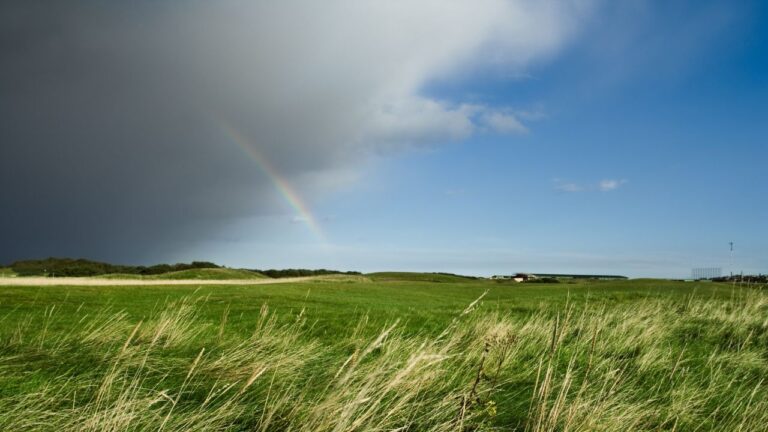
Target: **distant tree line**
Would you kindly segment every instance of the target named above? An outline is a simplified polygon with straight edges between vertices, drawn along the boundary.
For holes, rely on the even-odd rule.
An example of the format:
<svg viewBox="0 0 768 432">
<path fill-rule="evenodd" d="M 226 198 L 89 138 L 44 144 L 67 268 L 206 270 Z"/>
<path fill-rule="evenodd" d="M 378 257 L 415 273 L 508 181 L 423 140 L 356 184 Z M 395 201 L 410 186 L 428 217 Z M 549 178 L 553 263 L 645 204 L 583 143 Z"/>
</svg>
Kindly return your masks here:
<svg viewBox="0 0 768 432">
<path fill-rule="evenodd" d="M 462 278 L 475 280 L 480 278 L 474 276 L 462 275 L 453 273 L 443 272 L 433 272 L 433 274 L 449 276 L 457 277 Z"/>
<path fill-rule="evenodd" d="M 345 272 L 325 269 L 285 269 L 279 270 L 275 269 L 263 270 L 251 270 L 272 278 L 301 277 L 308 276 L 331 275 L 337 275 L 341 274 L 346 275 L 361 275 L 361 273 L 356 271 L 349 271 Z"/>
<path fill-rule="evenodd" d="M 186 270 L 212 268 L 222 268 L 213 262 L 195 261 L 190 263 L 160 264 L 149 266 L 118 265 L 84 259 L 60 258 L 51 257 L 46 259 L 34 260 L 22 260 L 14 262 L 9 266 L 18 276 L 42 276 L 83 277 L 113 274 L 153 275 Z M 273 278 L 311 276 L 341 274 L 348 275 L 360 275 L 360 272 L 352 271 L 345 272 L 325 269 L 285 269 L 281 270 L 271 269 L 269 270 L 252 270 Z"/>
<path fill-rule="evenodd" d="M 210 262 L 195 261 L 191 263 L 163 264 L 148 266 L 137 266 L 117 265 L 84 259 L 58 258 L 50 258 L 39 260 L 28 260 L 16 261 L 10 265 L 11 269 L 20 276 L 60 276 L 64 277 L 91 276 L 119 273 L 124 274 L 147 275 L 153 275 L 185 270 L 208 268 L 220 268 L 220 266 Z"/>
</svg>

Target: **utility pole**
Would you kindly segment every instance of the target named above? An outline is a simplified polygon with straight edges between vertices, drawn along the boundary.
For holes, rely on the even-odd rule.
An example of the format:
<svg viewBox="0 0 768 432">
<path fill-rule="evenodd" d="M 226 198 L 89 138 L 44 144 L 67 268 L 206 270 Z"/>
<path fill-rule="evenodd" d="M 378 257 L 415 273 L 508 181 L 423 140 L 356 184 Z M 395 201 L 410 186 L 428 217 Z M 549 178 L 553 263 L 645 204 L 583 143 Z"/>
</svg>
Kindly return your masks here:
<svg viewBox="0 0 768 432">
<path fill-rule="evenodd" d="M 733 256 L 734 246 L 734 242 L 730 241 L 732 242 L 729 242 L 730 248 L 730 253 L 729 258 L 730 262 L 729 264 L 730 270 L 730 274 L 732 278 L 733 274 Z"/>
</svg>

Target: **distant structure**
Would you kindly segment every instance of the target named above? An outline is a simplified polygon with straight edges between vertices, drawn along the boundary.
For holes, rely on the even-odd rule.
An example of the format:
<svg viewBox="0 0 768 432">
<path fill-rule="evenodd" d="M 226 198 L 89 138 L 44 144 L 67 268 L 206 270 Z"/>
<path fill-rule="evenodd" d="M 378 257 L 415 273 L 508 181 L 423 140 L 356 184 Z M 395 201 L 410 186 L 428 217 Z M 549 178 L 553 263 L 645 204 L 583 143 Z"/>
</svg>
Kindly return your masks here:
<svg viewBox="0 0 768 432">
<path fill-rule="evenodd" d="M 729 258 L 729 266 L 730 276 L 733 276 L 733 271 L 734 269 L 733 264 L 734 246 L 734 242 L 732 241 L 730 242 L 729 243 L 730 247 Z"/>
<path fill-rule="evenodd" d="M 622 280 L 629 279 L 625 276 L 621 275 L 600 275 L 578 274 L 553 274 L 537 273 L 536 276 L 543 278 L 571 279 L 586 279 L 609 280 Z"/>
<path fill-rule="evenodd" d="M 704 267 L 700 268 L 692 268 L 692 278 L 695 280 L 699 280 L 712 279 L 721 277 L 722 273 L 722 268 L 718 267 Z"/>
<path fill-rule="evenodd" d="M 620 280 L 627 279 L 627 276 L 613 275 L 595 275 L 573 274 L 546 274 L 540 273 L 536 274 L 526 273 L 517 273 L 513 275 L 493 275 L 490 279 L 501 280 L 513 280 L 516 282 L 524 282 L 535 279 L 542 278 L 569 279 L 587 279 L 610 280 Z"/>
<path fill-rule="evenodd" d="M 514 275 L 493 275 L 490 279 L 501 280 L 512 280 L 516 282 L 522 282 L 537 278 L 537 276 L 529 273 L 517 273 Z"/>
</svg>

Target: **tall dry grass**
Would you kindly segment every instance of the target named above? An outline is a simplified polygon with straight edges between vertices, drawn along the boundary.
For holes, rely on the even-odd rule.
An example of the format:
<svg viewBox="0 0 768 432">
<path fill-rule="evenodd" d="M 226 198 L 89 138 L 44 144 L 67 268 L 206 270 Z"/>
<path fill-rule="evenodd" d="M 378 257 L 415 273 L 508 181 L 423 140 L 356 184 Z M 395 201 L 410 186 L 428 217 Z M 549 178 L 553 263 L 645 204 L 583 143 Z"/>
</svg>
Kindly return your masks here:
<svg viewBox="0 0 768 432">
<path fill-rule="evenodd" d="M 11 323 L 6 320 L 0 336 L 0 430 L 19 431 L 191 431 L 249 430 L 264 431 L 465 431 L 497 430 L 542 431 L 725 431 L 768 431 L 768 296 L 757 290 L 744 290 L 725 300 L 691 297 L 683 299 L 650 299 L 611 305 L 597 301 L 559 306 L 543 305 L 530 315 L 518 316 L 484 308 L 480 300 L 461 313 L 438 335 L 407 335 L 397 321 L 384 326 L 373 336 L 367 336 L 372 325 L 365 317 L 349 326 L 349 332 L 327 340 L 314 337 L 305 311 L 290 317 L 280 317 L 264 305 L 253 321 L 248 335 L 227 330 L 229 308 L 218 322 L 208 322 L 197 315 L 202 299 L 190 299 L 165 305 L 143 321 L 133 321 L 124 313 L 106 309 L 95 315 L 82 315 L 74 326 L 58 326 L 55 306 Z"/>
</svg>

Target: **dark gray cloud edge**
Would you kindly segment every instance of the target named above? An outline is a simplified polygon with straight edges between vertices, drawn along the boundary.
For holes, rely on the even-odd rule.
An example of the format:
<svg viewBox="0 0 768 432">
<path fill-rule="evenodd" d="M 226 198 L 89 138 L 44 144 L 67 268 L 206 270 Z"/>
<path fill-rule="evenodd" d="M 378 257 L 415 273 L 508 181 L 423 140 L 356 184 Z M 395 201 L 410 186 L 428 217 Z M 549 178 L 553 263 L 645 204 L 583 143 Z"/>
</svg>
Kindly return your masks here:
<svg viewBox="0 0 768 432">
<path fill-rule="evenodd" d="M 139 1 L 132 2 L 11 0 L 0 3 L 0 227 L 0 263 L 23 258 L 51 256 L 87 257 L 125 263 L 145 263 L 167 259 L 212 239 L 235 219 L 284 212 L 286 207 L 277 203 L 269 181 L 242 149 L 222 135 L 221 122 L 233 125 L 286 177 L 299 184 L 306 175 L 324 176 L 328 183 L 370 152 L 390 151 L 413 144 L 465 138 L 475 129 L 505 125 L 525 129 L 509 110 L 431 101 L 418 96 L 418 88 L 430 77 L 458 68 L 479 52 L 504 52 L 512 68 L 555 50 L 574 25 L 568 17 L 584 2 L 467 2 L 442 6 L 439 16 L 428 1 L 403 7 L 373 2 L 353 7 L 343 2 L 329 2 L 319 9 L 316 2 L 300 0 L 281 2 L 203 2 Z M 394 34 L 386 22 L 399 24 Z"/>
</svg>

